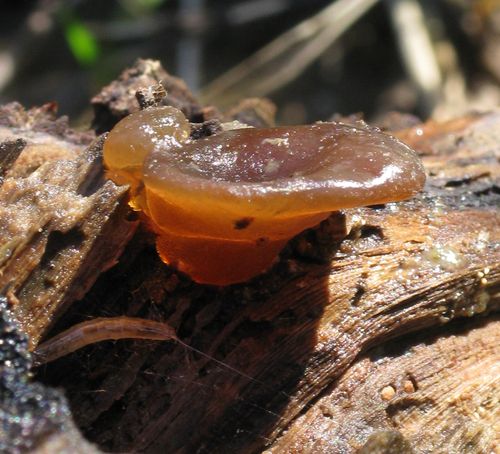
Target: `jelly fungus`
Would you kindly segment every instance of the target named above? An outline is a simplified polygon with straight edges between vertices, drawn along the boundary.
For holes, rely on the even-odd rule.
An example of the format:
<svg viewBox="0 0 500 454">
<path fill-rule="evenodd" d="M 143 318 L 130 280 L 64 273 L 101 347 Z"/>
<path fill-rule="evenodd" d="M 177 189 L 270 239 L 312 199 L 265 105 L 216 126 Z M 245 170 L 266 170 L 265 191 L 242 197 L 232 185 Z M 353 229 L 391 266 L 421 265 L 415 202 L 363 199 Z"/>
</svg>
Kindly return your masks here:
<svg viewBox="0 0 500 454">
<path fill-rule="evenodd" d="M 377 130 L 338 123 L 320 123 L 304 126 L 236 129 L 193 141 L 187 140 L 187 123 L 174 108 L 160 107 L 129 115 L 110 132 L 104 147 L 104 157 L 112 178 L 119 182 L 127 182 L 136 188 L 141 181 L 145 187 L 136 191 L 135 204 L 149 219 L 157 235 L 157 249 L 163 261 L 190 275 L 197 282 L 224 285 L 248 280 L 269 268 L 288 240 L 303 230 L 316 225 L 337 210 L 402 200 L 410 197 L 421 189 L 425 181 L 424 169 L 417 155 L 400 141 Z"/>
<path fill-rule="evenodd" d="M 135 199 L 141 195 L 139 189 L 142 185 L 143 174 L 142 169 L 144 160 L 154 147 L 158 147 L 162 149 L 168 149 L 178 147 L 187 140 L 190 134 L 190 124 L 179 110 L 169 106 L 139 111 L 126 117 L 117 124 L 110 133 L 104 145 L 104 162 L 108 169 L 108 176 L 118 184 L 129 184 L 131 188 L 131 206 L 140 210 L 140 203 Z"/>
</svg>

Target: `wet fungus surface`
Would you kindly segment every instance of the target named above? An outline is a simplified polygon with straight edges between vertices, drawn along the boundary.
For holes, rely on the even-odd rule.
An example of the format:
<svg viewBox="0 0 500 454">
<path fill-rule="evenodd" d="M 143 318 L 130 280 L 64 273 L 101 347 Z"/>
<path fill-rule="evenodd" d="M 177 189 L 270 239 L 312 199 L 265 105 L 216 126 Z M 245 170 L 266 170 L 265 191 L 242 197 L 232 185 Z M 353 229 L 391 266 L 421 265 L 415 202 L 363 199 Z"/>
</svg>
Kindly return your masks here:
<svg viewBox="0 0 500 454">
<path fill-rule="evenodd" d="M 170 107 L 148 109 L 128 116 L 110 132 L 104 147 L 104 158 L 110 177 L 117 182 L 131 184 L 131 205 L 145 213 L 157 235 L 157 249 L 163 261 L 190 275 L 197 282 L 224 285 L 247 280 L 269 268 L 288 240 L 303 230 L 318 224 L 333 211 L 406 199 L 418 192 L 426 181 L 424 171 L 418 156 L 402 142 L 377 130 L 338 123 L 319 123 L 311 125 L 267 128 L 247 128 L 227 131 L 197 140 L 189 140 L 189 124 L 178 110 Z"/>
</svg>

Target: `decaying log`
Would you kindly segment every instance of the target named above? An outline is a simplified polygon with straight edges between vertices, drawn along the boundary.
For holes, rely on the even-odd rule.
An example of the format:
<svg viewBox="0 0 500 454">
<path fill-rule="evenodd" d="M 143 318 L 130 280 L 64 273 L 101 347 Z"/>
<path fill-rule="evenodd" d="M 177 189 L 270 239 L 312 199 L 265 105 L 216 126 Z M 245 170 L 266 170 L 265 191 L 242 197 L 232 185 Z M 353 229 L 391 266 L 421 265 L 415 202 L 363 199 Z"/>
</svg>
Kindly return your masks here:
<svg viewBox="0 0 500 454">
<path fill-rule="evenodd" d="M 10 104 L 0 109 L 0 162 L 2 181 L 0 188 L 0 288 L 6 289 L 14 307 L 14 312 L 34 346 L 70 302 L 81 299 L 100 274 L 115 263 L 121 251 L 133 232 L 135 225 L 125 220 L 126 210 L 123 201 L 127 189 L 104 180 L 101 161 L 101 140 L 91 144 L 94 134 L 73 132 L 64 118 L 56 120 L 52 105 L 27 111 L 17 104 Z"/>
<path fill-rule="evenodd" d="M 167 93 L 166 98 L 161 103 L 173 106 L 181 110 L 191 122 L 199 122 L 218 116 L 218 112 L 211 108 L 203 108 L 192 94 L 184 81 L 171 75 L 165 71 L 158 61 L 148 60 L 138 60 L 134 66 L 124 71 L 117 80 L 106 87 L 91 100 L 94 111 L 93 127 L 99 133 L 108 131 L 121 119 L 130 113 L 140 109 L 135 97 L 136 91 L 156 86 L 160 81 Z"/>
<path fill-rule="evenodd" d="M 55 305 L 67 311 L 51 333 L 92 317 L 118 315 L 140 316 L 168 322 L 183 341 L 215 359 L 211 359 L 170 342 L 120 341 L 93 345 L 44 367 L 39 375 L 46 383 L 64 388 L 77 424 L 87 437 L 107 450 L 158 452 L 302 452 L 303 444 L 315 452 L 331 452 L 331 445 L 343 448 L 337 452 L 384 451 L 384 444 L 397 445 L 400 452 L 455 452 L 462 447 L 478 453 L 496 442 L 491 426 L 498 411 L 498 382 L 494 374 L 500 360 L 498 345 L 498 322 L 500 267 L 498 202 L 500 115 L 496 112 L 470 116 L 446 125 L 415 126 L 409 130 L 393 132 L 420 149 L 430 177 L 424 192 L 411 201 L 344 211 L 292 240 L 273 269 L 248 283 L 224 288 L 198 285 L 159 262 L 149 233 L 140 227 L 127 245 L 117 265 L 101 275 L 79 303 Z M 170 77 L 154 62 L 142 61 L 97 95 L 96 129 L 103 130 L 136 107 L 135 90 Z M 133 228 L 125 218 L 123 190 L 99 179 L 98 190 L 81 196 L 72 176 L 71 197 L 91 198 L 108 187 L 115 191 L 94 230 L 118 252 Z M 78 293 L 73 290 L 74 276 L 60 283 L 61 301 L 71 301 L 83 295 L 97 275 L 110 264 L 109 257 L 92 253 L 99 245 L 95 236 L 85 234 L 86 253 L 81 256 L 80 269 L 92 268 L 92 275 Z M 35 298 L 42 287 L 22 284 L 10 289 L 14 311 L 28 332 Z M 212 108 L 201 108 L 185 88 L 176 91 L 175 105 L 183 108 L 193 122 L 228 121 Z M 227 116 L 260 125 L 274 121 L 265 102 L 243 103 Z M 439 435 L 426 437 L 426 415 L 437 415 Z M 14 130 L 7 146 L 11 154 L 21 147 L 19 140 L 32 140 Z M 43 282 L 50 269 L 37 271 L 35 267 L 21 281 Z M 80 147 L 77 156 L 97 156 L 100 141 L 88 150 Z M 78 225 L 85 223 L 101 196 L 95 197 Z M 405 336 L 398 351 L 391 354 L 395 337 Z M 193 129 L 198 134 L 212 133 L 208 124 Z M 16 278 L 27 264 L 20 262 L 19 271 L 9 274 Z M 119 219 L 125 223 L 122 231 L 115 226 Z"/>
<path fill-rule="evenodd" d="M 410 340 L 391 342 L 361 358 L 312 406 L 289 426 L 286 432 L 273 446 L 269 453 L 308 452 L 322 453 L 331 452 L 357 452 L 373 434 L 400 433 L 415 452 L 444 453 L 493 452 L 500 444 L 500 321 L 497 317 L 488 321 L 482 320 L 466 323 L 456 323 L 445 334 L 413 336 Z M 373 444 L 370 450 L 362 451 L 367 453 L 375 451 Z"/>
</svg>

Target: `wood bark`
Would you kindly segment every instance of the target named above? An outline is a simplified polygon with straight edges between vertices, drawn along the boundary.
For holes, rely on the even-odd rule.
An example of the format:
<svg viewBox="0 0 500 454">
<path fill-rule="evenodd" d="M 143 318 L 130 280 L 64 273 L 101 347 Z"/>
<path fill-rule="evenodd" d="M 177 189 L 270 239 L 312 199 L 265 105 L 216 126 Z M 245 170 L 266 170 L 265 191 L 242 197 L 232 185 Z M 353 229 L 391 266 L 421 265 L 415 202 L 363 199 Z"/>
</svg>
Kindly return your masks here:
<svg viewBox="0 0 500 454">
<path fill-rule="evenodd" d="M 93 133 L 78 133 L 68 128 L 66 118 L 57 119 L 51 105 L 26 112 L 19 104 L 11 104 L 0 109 L 0 139 L 2 150 L 0 161 L 2 180 L 0 191 L 0 230 L 2 237 L 0 252 L 0 288 L 7 288 L 15 312 L 25 332 L 29 335 L 32 345 L 36 345 L 48 328 L 70 303 L 82 298 L 101 273 L 114 264 L 134 229 L 134 224 L 126 221 L 124 200 L 127 190 L 103 179 L 101 156 L 102 140 L 92 143 Z"/>
<path fill-rule="evenodd" d="M 198 285 L 159 262 L 150 233 L 126 219 L 125 191 L 102 178 L 99 156 L 100 140 L 88 148 L 89 138 L 61 147 L 74 153 L 72 159 L 50 159 L 54 146 L 36 153 L 44 163 L 34 171 L 15 154 L 39 137 L 31 131 L 35 112 L 15 111 L 31 119 L 31 123 L 3 123 L 10 134 L 2 146 L 5 151 L 2 193 L 22 180 L 28 180 L 47 166 L 47 181 L 70 199 L 67 206 L 84 206 L 69 222 L 62 224 L 55 210 L 28 219 L 25 230 L 9 232 L 9 240 L 23 245 L 4 255 L 2 284 L 11 283 L 10 294 L 15 313 L 35 345 L 59 315 L 63 314 L 49 336 L 81 320 L 99 316 L 134 315 L 168 322 L 183 341 L 213 358 L 201 355 L 172 342 L 127 341 L 98 343 L 42 368 L 39 378 L 66 391 L 77 425 L 87 437 L 106 450 L 142 452 L 346 452 L 489 452 L 498 445 L 499 387 L 498 321 L 500 268 L 498 203 L 500 115 L 496 112 L 468 116 L 449 123 L 419 125 L 393 132 L 420 151 L 429 176 L 425 190 L 410 201 L 335 213 L 327 221 L 292 240 L 272 270 L 250 282 L 225 288 Z M 133 90 L 164 82 L 171 95 L 162 102 L 179 106 L 197 126 L 193 126 L 193 135 L 213 134 L 218 123 L 238 118 L 260 126 L 273 122 L 273 107 L 265 101 L 244 102 L 225 116 L 213 108 L 200 106 L 182 83 L 168 75 L 156 62 L 142 61 L 95 97 L 97 130 L 103 131 L 136 107 Z M 13 200 L 15 213 L 29 191 L 23 189 L 22 196 L 2 198 L 7 227 Z M 79 190 L 90 173 L 93 190 Z M 76 227 L 79 233 L 77 245 L 71 238 Z M 57 172 L 61 161 L 71 163 Z M 55 137 L 47 125 L 43 133 Z M 68 129 L 61 134 L 67 142 Z"/>
</svg>

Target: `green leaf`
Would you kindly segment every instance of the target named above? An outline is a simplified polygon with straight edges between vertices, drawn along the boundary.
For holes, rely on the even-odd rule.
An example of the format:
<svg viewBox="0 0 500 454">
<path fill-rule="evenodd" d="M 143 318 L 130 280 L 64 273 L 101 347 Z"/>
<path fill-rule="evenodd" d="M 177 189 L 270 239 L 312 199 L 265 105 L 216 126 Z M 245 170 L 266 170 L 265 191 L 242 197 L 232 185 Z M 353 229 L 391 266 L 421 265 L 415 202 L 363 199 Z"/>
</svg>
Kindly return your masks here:
<svg viewBox="0 0 500 454">
<path fill-rule="evenodd" d="M 65 25 L 65 37 L 73 55 L 80 64 L 84 66 L 88 66 L 95 62 L 99 55 L 100 51 L 97 41 L 91 31 L 82 23 L 76 20 L 72 20 Z"/>
</svg>

